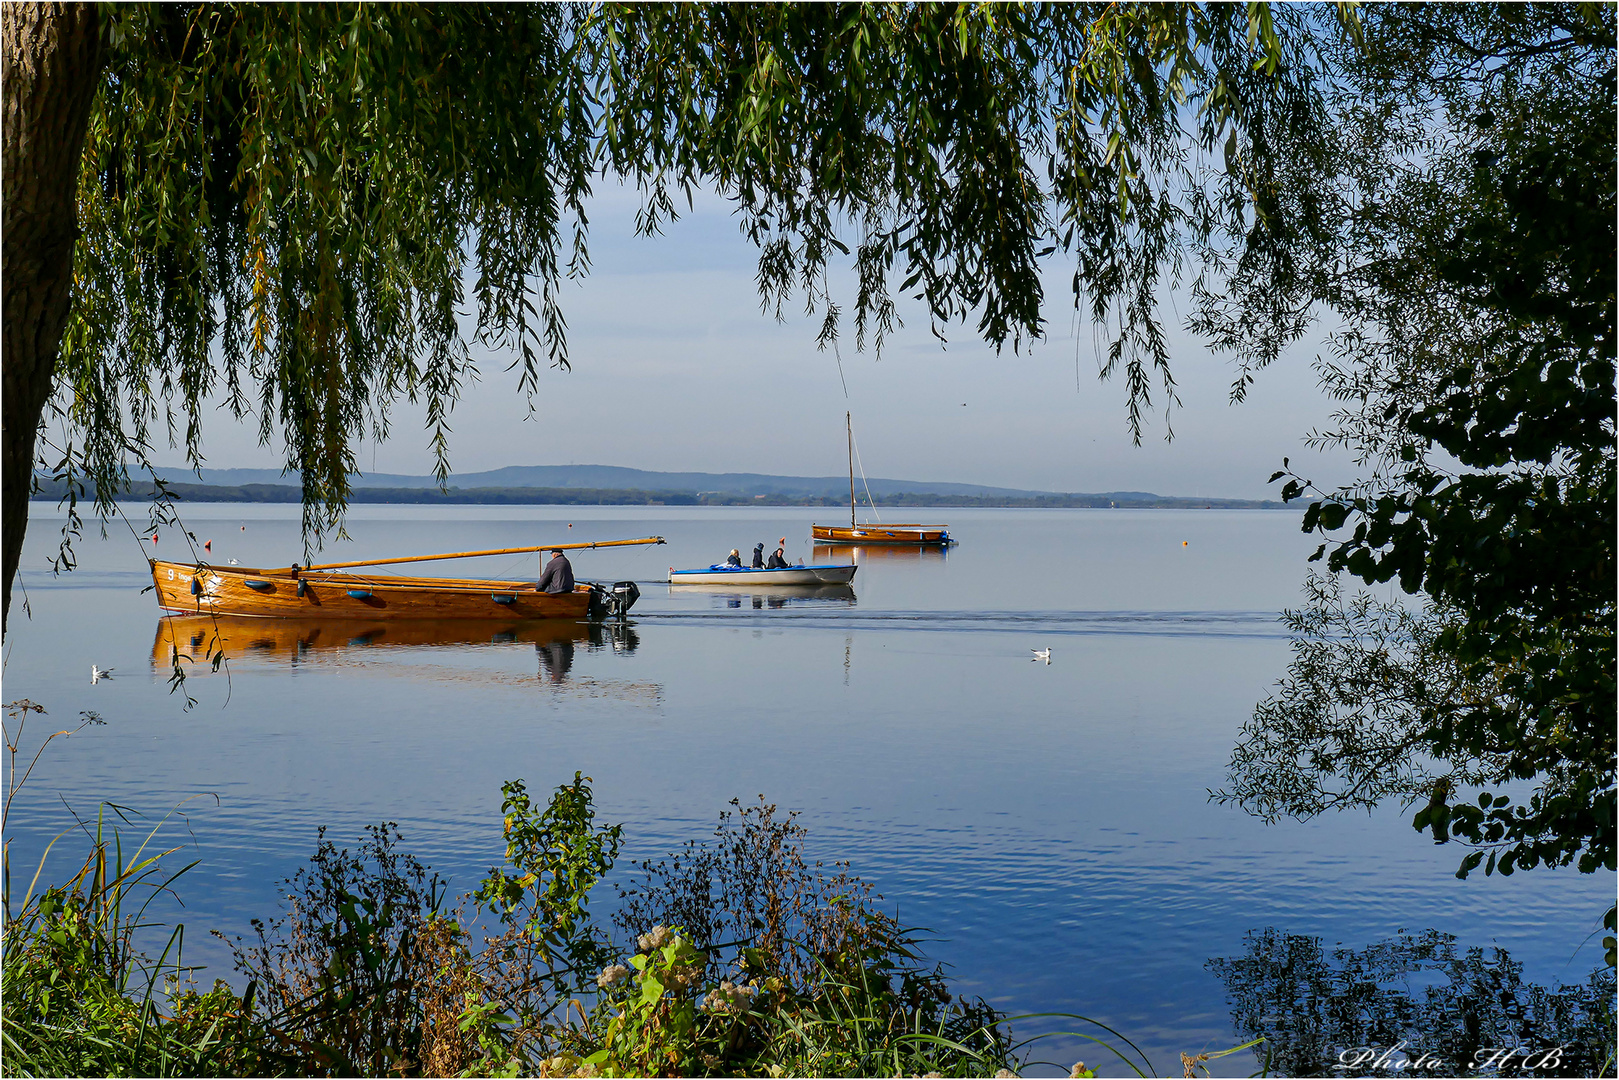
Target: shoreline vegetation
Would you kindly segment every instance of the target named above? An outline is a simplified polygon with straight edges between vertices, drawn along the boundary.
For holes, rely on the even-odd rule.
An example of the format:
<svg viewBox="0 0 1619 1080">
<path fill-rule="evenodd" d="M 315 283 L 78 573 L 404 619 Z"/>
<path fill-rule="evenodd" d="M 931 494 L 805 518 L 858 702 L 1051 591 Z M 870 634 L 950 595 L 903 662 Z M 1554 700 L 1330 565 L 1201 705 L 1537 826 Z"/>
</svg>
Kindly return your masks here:
<svg viewBox="0 0 1619 1080">
<path fill-rule="evenodd" d="M 772 493 L 752 494 L 734 492 L 555 487 L 480 487 L 476 488 L 354 487 L 348 501 L 355 504 L 590 505 L 705 506 L 818 506 L 847 508 L 847 500 L 826 496 Z M 1165 496 L 1136 492 L 1098 493 L 1055 493 L 1031 496 L 975 495 L 901 492 L 861 498 L 861 506 L 940 508 L 1267 509 L 1284 509 L 1279 501 Z M 166 483 L 159 492 L 151 483 L 131 484 L 118 495 L 118 501 L 150 502 L 158 495 L 184 502 L 211 502 L 297 504 L 303 500 L 300 486 L 256 483 L 237 485 Z M 69 482 L 51 479 L 39 479 L 33 500 L 59 502 L 69 496 Z"/>
<path fill-rule="evenodd" d="M 401 837 L 391 822 L 373 826 L 357 848 L 338 848 L 320 831 L 316 853 L 283 886 L 283 910 L 240 937 L 215 933 L 229 948 L 245 990 L 216 979 L 206 991 L 180 955 L 181 929 L 159 925 L 146 907 L 196 863 L 174 870 L 164 864 L 179 848 L 156 853 L 156 828 L 137 846 L 122 843 L 104 806 L 81 869 L 65 882 L 28 896 L 4 934 L 4 1049 L 7 1075 L 388 1076 L 1013 1076 L 1028 1065 L 1036 1040 L 1013 1038 L 1006 1013 L 951 992 L 942 967 L 922 955 L 922 931 L 905 927 L 882 909 L 880 897 L 844 863 L 806 862 L 803 827 L 762 800 L 724 812 L 712 837 L 615 876 L 616 910 L 604 921 L 591 910 L 618 856 L 623 827 L 597 824 L 590 779 L 579 774 L 544 800 L 515 780 L 503 786 L 504 863 L 453 902 L 445 880 L 396 846 Z M 1099 1032 L 1081 1037 L 1140 1076 L 1157 1072 L 1128 1039 L 1103 1024 L 1070 1013 L 1043 1017 Z M 1073 1076 L 1095 1076 L 1083 1063 L 1061 1066 Z M 167 940 L 155 957 L 141 943 Z"/>
</svg>

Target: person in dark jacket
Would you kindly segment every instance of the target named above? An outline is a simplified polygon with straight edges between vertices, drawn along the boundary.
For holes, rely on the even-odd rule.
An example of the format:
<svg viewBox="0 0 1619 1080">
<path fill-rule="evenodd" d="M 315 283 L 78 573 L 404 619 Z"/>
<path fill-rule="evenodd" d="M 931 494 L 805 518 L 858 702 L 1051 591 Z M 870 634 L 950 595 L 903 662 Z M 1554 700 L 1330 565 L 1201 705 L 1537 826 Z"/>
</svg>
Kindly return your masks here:
<svg viewBox="0 0 1619 1080">
<path fill-rule="evenodd" d="M 741 557 L 738 549 L 731 549 L 727 557 L 724 565 L 730 567 L 741 568 L 742 564 Z"/>
<path fill-rule="evenodd" d="M 562 594 L 574 592 L 575 582 L 571 564 L 561 549 L 554 549 L 550 560 L 545 567 L 538 581 L 538 589 L 549 594 Z"/>
<path fill-rule="evenodd" d="M 755 569 L 765 568 L 764 545 L 762 542 L 757 544 L 753 550 L 752 561 L 752 568 Z"/>
<path fill-rule="evenodd" d="M 766 567 L 768 569 L 776 569 L 787 568 L 791 565 L 784 559 L 784 549 L 778 547 L 770 557 Z"/>
</svg>

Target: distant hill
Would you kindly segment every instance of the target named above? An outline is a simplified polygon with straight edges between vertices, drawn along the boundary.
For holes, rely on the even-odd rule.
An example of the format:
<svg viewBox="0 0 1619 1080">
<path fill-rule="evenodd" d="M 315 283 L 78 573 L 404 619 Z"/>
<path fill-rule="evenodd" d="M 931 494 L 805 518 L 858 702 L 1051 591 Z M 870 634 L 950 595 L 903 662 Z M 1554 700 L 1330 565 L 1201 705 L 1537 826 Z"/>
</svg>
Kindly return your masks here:
<svg viewBox="0 0 1619 1080">
<path fill-rule="evenodd" d="M 601 465 L 510 466 L 483 472 L 453 474 L 449 483 L 458 488 L 542 488 L 659 491 L 802 497 L 848 497 L 848 476 L 806 477 L 744 473 L 660 472 Z M 956 483 L 871 478 L 863 482 L 875 496 L 901 493 L 1029 497 L 1051 493 Z M 297 478 L 272 469 L 204 469 L 200 472 L 202 484 L 234 487 L 251 484 L 297 485 Z M 438 483 L 430 476 L 376 473 L 354 475 L 350 480 L 354 488 L 435 488 Z M 165 475 L 170 482 L 195 483 L 194 474 L 179 469 Z"/>
<path fill-rule="evenodd" d="M 440 491 L 432 477 L 391 474 L 355 475 L 350 502 L 357 503 L 548 504 L 577 505 L 811 505 L 848 506 L 848 477 L 797 477 L 742 473 L 665 473 L 598 465 L 520 466 L 452 476 L 448 491 Z M 859 487 L 860 503 L 865 504 L 867 486 L 878 506 L 1261 508 L 1280 506 L 1273 501 L 1158 495 L 1150 492 L 1054 493 L 965 484 L 872 478 Z M 297 479 L 270 469 L 203 469 L 201 483 L 183 469 L 163 474 L 171 493 L 182 500 L 197 502 L 297 502 L 301 498 Z M 61 485 L 41 477 L 38 499 L 57 499 L 63 494 Z M 136 482 L 124 498 L 150 499 L 151 484 Z"/>
</svg>

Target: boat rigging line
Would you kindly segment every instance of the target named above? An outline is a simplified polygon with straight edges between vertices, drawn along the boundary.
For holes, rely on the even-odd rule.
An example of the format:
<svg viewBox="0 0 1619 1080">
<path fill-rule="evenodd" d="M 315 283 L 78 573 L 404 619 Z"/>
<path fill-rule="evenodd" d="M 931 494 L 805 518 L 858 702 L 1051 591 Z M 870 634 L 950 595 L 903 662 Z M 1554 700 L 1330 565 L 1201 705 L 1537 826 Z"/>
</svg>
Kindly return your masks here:
<svg viewBox="0 0 1619 1080">
<path fill-rule="evenodd" d="M 634 545 L 663 544 L 667 542 L 660 536 L 632 539 L 589 542 L 575 542 L 425 555 L 318 564 L 297 568 L 302 571 L 318 571 L 393 564 L 550 551 L 605 548 Z"/>
<path fill-rule="evenodd" d="M 868 508 L 871 512 L 874 520 L 881 524 L 880 514 L 876 511 L 874 501 L 869 489 L 869 485 L 859 453 L 857 443 L 852 436 L 852 421 L 846 412 L 851 453 L 854 462 L 858 462 L 862 485 L 865 489 L 868 501 Z M 854 506 L 853 493 L 851 489 L 851 528 L 855 525 L 853 508 Z"/>
</svg>

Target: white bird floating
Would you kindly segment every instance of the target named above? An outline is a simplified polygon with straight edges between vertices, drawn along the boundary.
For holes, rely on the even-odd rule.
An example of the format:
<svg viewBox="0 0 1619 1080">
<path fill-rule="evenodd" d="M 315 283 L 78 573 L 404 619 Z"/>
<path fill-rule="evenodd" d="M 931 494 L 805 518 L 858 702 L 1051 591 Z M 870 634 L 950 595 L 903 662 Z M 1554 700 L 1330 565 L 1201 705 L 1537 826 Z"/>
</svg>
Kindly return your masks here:
<svg viewBox="0 0 1619 1080">
<path fill-rule="evenodd" d="M 1051 650 L 1049 647 L 1043 650 L 1031 650 L 1035 655 L 1031 658 L 1031 662 L 1042 661 L 1049 666 L 1051 659 Z"/>
<path fill-rule="evenodd" d="M 91 681 L 93 686 L 104 680 L 111 680 L 114 669 L 101 669 L 96 665 L 92 663 Z"/>
<path fill-rule="evenodd" d="M 235 558 L 231 558 L 228 562 L 230 566 L 231 565 L 239 565 L 239 561 Z"/>
</svg>

